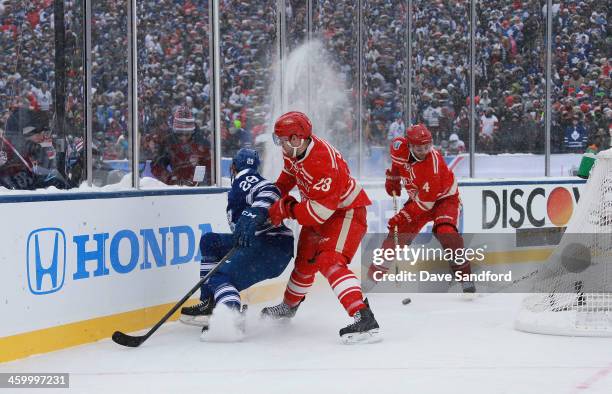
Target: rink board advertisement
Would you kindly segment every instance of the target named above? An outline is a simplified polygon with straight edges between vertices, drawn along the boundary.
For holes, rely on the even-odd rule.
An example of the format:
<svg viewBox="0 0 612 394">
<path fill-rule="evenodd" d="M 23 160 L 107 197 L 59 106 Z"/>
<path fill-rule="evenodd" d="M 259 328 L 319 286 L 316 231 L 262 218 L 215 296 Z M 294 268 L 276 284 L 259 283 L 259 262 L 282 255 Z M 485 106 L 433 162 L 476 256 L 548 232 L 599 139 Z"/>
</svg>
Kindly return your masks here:
<svg viewBox="0 0 612 394">
<path fill-rule="evenodd" d="M 519 180 L 489 181 L 463 180 L 459 182 L 462 207 L 459 223 L 459 231 L 469 233 L 493 232 L 498 233 L 510 233 L 524 229 L 564 227 L 568 222 L 580 197 L 585 181 L 578 178 L 544 178 L 540 180 Z M 386 194 L 382 186 L 366 189 L 373 203 L 368 210 L 368 232 L 380 233 L 385 232 L 388 219 L 393 216 L 394 211 L 392 198 Z M 398 205 L 400 209 L 406 201 L 406 195 L 404 190 Z M 422 231 L 431 232 L 431 223 Z"/>
<path fill-rule="evenodd" d="M 0 214 L 3 224 L 0 229 L 0 276 L 2 280 L 0 311 L 4 317 L 0 326 L 0 349 L 7 345 L 1 338 L 18 334 L 170 303 L 174 304 L 199 278 L 199 239 L 203 233 L 211 231 L 228 231 L 225 209 L 226 194 L 196 194 L 192 195 L 140 196 L 124 198 L 78 199 L 67 201 L 49 201 L 0 203 Z M 156 320 L 166 312 L 153 311 Z"/>
</svg>

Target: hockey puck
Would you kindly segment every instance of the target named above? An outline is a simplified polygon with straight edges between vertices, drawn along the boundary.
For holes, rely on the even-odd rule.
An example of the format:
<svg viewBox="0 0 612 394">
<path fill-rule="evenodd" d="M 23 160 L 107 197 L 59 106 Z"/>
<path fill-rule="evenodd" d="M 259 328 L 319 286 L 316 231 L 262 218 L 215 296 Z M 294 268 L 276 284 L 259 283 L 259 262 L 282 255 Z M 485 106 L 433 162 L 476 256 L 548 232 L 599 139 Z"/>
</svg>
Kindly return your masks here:
<svg viewBox="0 0 612 394">
<path fill-rule="evenodd" d="M 411 303 L 411 298 L 406 298 L 402 300 L 402 304 L 404 305 L 407 305 Z"/>
</svg>

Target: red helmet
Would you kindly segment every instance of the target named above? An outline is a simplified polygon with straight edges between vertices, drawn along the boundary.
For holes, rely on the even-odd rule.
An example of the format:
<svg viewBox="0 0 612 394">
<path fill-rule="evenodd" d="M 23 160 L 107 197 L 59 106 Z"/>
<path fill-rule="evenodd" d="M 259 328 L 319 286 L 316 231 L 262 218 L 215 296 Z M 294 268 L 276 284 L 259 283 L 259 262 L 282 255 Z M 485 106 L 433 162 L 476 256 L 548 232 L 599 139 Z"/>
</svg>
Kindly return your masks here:
<svg viewBox="0 0 612 394">
<path fill-rule="evenodd" d="M 423 145 L 427 144 L 432 143 L 432 136 L 429 130 L 422 124 L 418 124 L 413 126 L 408 127 L 406 131 L 406 136 L 409 145 Z"/>
<path fill-rule="evenodd" d="M 284 114 L 277 119 L 274 126 L 274 133 L 276 137 L 290 137 L 294 135 L 304 139 L 309 138 L 312 134 L 312 125 L 309 119 L 304 113 L 296 111 L 292 111 Z"/>
</svg>

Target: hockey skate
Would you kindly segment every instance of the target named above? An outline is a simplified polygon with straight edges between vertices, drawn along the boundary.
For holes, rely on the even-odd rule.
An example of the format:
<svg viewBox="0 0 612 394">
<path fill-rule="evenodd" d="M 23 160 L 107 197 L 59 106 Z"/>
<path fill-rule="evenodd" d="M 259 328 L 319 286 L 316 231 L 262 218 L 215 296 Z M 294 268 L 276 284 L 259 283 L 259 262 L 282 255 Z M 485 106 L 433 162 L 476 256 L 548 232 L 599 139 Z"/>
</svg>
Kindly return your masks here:
<svg viewBox="0 0 612 394">
<path fill-rule="evenodd" d="M 185 324 L 190 325 L 201 327 L 208 327 L 209 320 L 215 306 L 213 297 L 210 297 L 204 301 L 203 301 L 198 304 L 188 307 L 183 307 L 181 310 L 181 314 L 179 318 L 180 321 Z"/>
<path fill-rule="evenodd" d="M 247 305 L 243 305 L 239 308 L 231 308 L 224 304 L 219 304 L 214 310 L 207 325 L 202 328 L 200 340 L 206 342 L 235 342 L 240 341 L 244 338 L 246 329 L 246 317 Z"/>
<path fill-rule="evenodd" d="M 261 312 L 261 318 L 266 319 L 282 321 L 287 321 L 294 317 L 301 303 L 304 301 L 305 297 L 294 307 L 291 307 L 283 302 L 277 305 L 263 308 Z"/>
<path fill-rule="evenodd" d="M 372 312 L 366 299 L 365 301 L 366 307 L 355 313 L 353 317 L 355 322 L 342 329 L 339 332 L 341 339 L 344 344 L 373 343 L 381 341 L 382 337 L 379 331 L 379 326 Z"/>
<path fill-rule="evenodd" d="M 473 281 L 462 281 L 461 284 L 463 294 L 462 295 L 463 299 L 470 301 L 475 299 L 476 297 L 477 299 L 476 289 L 475 285 Z"/>
</svg>

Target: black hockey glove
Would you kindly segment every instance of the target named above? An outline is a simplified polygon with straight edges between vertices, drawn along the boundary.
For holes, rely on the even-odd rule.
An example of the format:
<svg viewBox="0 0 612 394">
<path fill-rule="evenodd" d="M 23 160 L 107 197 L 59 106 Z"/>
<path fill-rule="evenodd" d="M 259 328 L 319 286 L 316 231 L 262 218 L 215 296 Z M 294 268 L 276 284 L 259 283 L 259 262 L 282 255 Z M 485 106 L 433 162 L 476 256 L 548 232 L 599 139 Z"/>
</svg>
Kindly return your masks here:
<svg viewBox="0 0 612 394">
<path fill-rule="evenodd" d="M 237 222 L 233 233 L 235 245 L 242 247 L 249 247 L 252 245 L 256 229 L 268 219 L 268 209 L 251 207 L 244 210 Z"/>
</svg>

